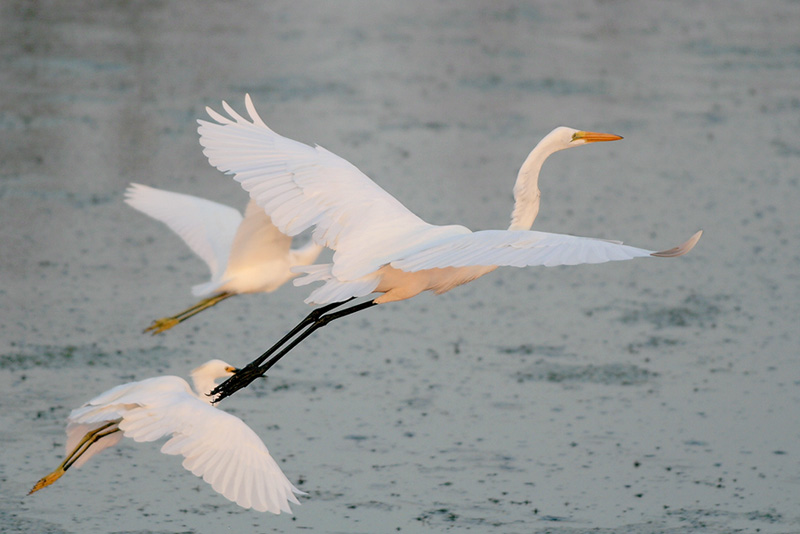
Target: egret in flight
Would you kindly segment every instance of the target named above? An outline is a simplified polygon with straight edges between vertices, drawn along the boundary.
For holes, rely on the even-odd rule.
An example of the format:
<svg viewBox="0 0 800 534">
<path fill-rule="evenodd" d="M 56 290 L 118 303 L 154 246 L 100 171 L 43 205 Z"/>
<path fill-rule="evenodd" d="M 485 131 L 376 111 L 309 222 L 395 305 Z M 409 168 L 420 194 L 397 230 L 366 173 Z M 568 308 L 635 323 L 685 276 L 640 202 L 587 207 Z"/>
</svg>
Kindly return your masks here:
<svg viewBox="0 0 800 534">
<path fill-rule="evenodd" d="M 197 476 L 201 477 L 223 496 L 243 507 L 277 514 L 281 512 L 292 513 L 288 502 L 300 504 L 294 494 L 305 494 L 290 483 L 257 434 L 238 418 L 212 406 L 210 393 L 217 379 L 231 376 L 236 369 L 221 360 L 211 360 L 191 372 L 196 394 L 183 379 L 175 376 L 163 376 L 120 385 L 101 394 L 70 413 L 67 426 L 66 458 L 53 472 L 39 480 L 29 493 L 33 493 L 55 482 L 71 467 L 79 467 L 99 452 L 118 443 L 123 435 L 139 442 L 148 442 L 171 436 L 160 450 L 166 454 L 184 456 L 183 466 Z"/>
<path fill-rule="evenodd" d="M 628 246 L 616 241 L 530 231 L 540 206 L 539 172 L 547 157 L 558 151 L 591 143 L 618 140 L 620 136 L 558 127 L 542 139 L 523 162 L 514 187 L 515 203 L 508 230 L 472 231 L 460 225 L 437 226 L 423 221 L 349 162 L 319 146 L 312 147 L 276 134 L 262 121 L 248 94 L 244 101 L 250 119 L 243 118 L 225 102 L 221 103 L 229 118 L 207 107 L 213 122 L 199 120 L 200 142 L 211 165 L 235 178 L 284 234 L 295 235 L 313 226 L 313 241 L 335 250 L 332 263 L 294 268 L 306 276 L 293 281 L 296 286 L 322 281 L 305 302 L 320 305 L 280 341 L 216 389 L 220 400 L 265 374 L 267 369 L 312 332 L 333 320 L 375 305 L 407 299 L 429 289 L 439 294 L 491 272 L 499 266 L 549 266 L 607 262 L 642 257 L 678 257 L 690 251 L 700 238 L 701 230 L 680 246 L 659 252 Z M 378 297 L 335 312 L 331 311 L 354 298 L 380 293 Z"/>
<path fill-rule="evenodd" d="M 186 242 L 192 251 L 206 262 L 211 272 L 211 281 L 193 286 L 192 293 L 198 297 L 205 297 L 195 305 L 173 316 L 157 319 L 143 331 L 158 334 L 234 295 L 242 293 L 272 292 L 298 274 L 291 271 L 291 267 L 309 265 L 315 261 L 324 247 L 311 242 L 299 249 L 290 249 L 292 238 L 280 232 L 271 222 L 265 212 L 250 199 L 243 218 L 238 210 L 219 203 L 189 195 L 166 191 L 134 183 L 125 192 L 125 202 L 134 208 L 165 224 Z"/>
</svg>

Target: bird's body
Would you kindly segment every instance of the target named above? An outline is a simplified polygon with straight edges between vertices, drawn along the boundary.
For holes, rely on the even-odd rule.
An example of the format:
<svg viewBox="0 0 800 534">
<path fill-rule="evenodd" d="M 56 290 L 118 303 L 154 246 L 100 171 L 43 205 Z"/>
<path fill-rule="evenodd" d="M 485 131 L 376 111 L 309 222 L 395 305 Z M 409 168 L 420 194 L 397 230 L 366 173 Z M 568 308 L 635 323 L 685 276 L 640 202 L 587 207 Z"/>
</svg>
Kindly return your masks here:
<svg viewBox="0 0 800 534">
<path fill-rule="evenodd" d="M 266 213 L 251 199 L 246 206 L 245 215 L 237 229 L 223 273 L 205 286 L 195 286 L 194 290 L 195 296 L 205 296 L 212 292 L 231 292 L 239 294 L 248 293 L 273 292 L 285 283 L 298 275 L 290 270 L 296 266 L 307 265 L 315 261 L 322 250 L 320 246 L 312 242 L 299 249 L 290 249 L 292 238 L 281 233 L 272 223 Z"/>
<path fill-rule="evenodd" d="M 441 294 L 458 286 L 474 280 L 495 270 L 498 266 L 473 266 L 434 268 L 411 272 L 385 265 L 376 272 L 376 277 L 380 280 L 374 292 L 383 294 L 374 300 L 378 304 L 408 299 L 424 291 L 433 291 L 437 294 Z"/>
<path fill-rule="evenodd" d="M 509 230 L 473 231 L 459 225 L 437 226 L 423 221 L 348 162 L 321 147 L 312 147 L 281 136 L 269 129 L 256 112 L 248 95 L 246 104 L 251 120 L 245 119 L 223 102 L 230 119 L 206 108 L 216 123 L 199 120 L 200 141 L 211 164 L 235 177 L 282 232 L 292 236 L 314 226 L 313 240 L 336 251 L 332 263 L 293 269 L 307 275 L 294 281 L 296 286 L 321 281 L 325 284 L 312 292 L 306 302 L 314 304 L 327 304 L 379 292 L 376 304 L 406 299 L 428 289 L 441 293 L 488 273 L 499 266 L 570 265 L 629 259 L 663 253 L 623 245 L 619 242 L 534 231 L 530 230 L 539 209 L 538 175 L 545 159 L 554 152 L 592 142 L 617 140 L 620 136 L 581 131 L 564 127 L 556 128 L 533 149 L 520 170 L 514 187 L 515 205 Z M 688 252 L 699 239 L 699 232 L 671 254 L 678 255 Z"/>
<path fill-rule="evenodd" d="M 313 263 L 323 248 L 312 242 L 299 249 L 291 249 L 292 238 L 280 232 L 271 222 L 268 215 L 253 202 L 249 201 L 243 217 L 236 209 L 214 202 L 189 195 L 161 190 L 139 184 L 132 184 L 126 191 L 126 203 L 138 210 L 164 223 L 179 236 L 208 265 L 212 278 L 207 282 L 193 286 L 192 292 L 196 297 L 205 297 L 200 303 L 174 316 L 157 320 L 146 331 L 161 332 L 230 296 L 246 293 L 272 292 L 297 275 L 291 268 Z"/>
<path fill-rule="evenodd" d="M 531 151 L 519 171 L 514 188 L 515 205 L 508 230 L 472 231 L 460 225 L 435 226 L 419 218 L 349 162 L 319 146 L 312 147 L 284 137 L 271 130 L 258 115 L 248 94 L 244 100 L 250 119 L 240 116 L 225 102 L 221 103 L 229 118 L 209 108 L 205 108 L 215 123 L 199 119 L 200 142 L 211 165 L 235 178 L 285 235 L 294 235 L 313 227 L 313 241 L 334 250 L 332 263 L 293 268 L 306 275 L 293 281 L 296 286 L 322 281 L 305 302 L 322 305 L 254 361 L 214 390 L 222 399 L 252 382 L 315 330 L 337 319 L 378 304 L 408 299 L 428 289 L 440 294 L 480 277 L 502 266 L 548 266 L 606 262 L 650 256 L 671 257 L 683 255 L 694 247 L 703 232 L 698 232 L 678 248 L 657 252 L 624 245 L 619 242 L 534 231 L 530 229 L 539 211 L 540 195 L 537 178 L 546 157 L 561 150 L 594 142 L 618 140 L 619 136 L 560 127 L 553 130 Z M 371 300 L 337 311 L 331 311 L 352 299 L 377 293 L 381 294 Z"/>
<path fill-rule="evenodd" d="M 259 437 L 240 419 L 212 406 L 210 393 L 217 379 L 233 375 L 235 369 L 221 360 L 212 360 L 192 371 L 196 394 L 184 380 L 175 376 L 156 377 L 117 386 L 97 396 L 69 414 L 67 428 L 66 459 L 56 470 L 39 481 L 31 493 L 53 483 L 70 467 L 79 467 L 102 450 L 117 444 L 124 435 L 140 443 L 170 437 L 160 450 L 164 453 L 184 455 L 183 467 L 201 477 L 218 492 L 243 507 L 275 513 L 290 512 L 289 502 L 299 504 L 294 494 L 303 494 L 289 482 Z"/>
</svg>

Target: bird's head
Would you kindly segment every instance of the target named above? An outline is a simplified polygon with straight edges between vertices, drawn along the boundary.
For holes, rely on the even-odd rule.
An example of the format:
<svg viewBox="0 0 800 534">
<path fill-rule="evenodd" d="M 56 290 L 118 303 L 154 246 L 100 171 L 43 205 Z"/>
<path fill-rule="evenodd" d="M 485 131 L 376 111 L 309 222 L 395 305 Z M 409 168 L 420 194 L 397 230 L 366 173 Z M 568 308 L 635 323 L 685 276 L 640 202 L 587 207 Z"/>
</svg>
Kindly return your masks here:
<svg viewBox="0 0 800 534">
<path fill-rule="evenodd" d="M 200 396 L 205 397 L 216 387 L 216 380 L 232 376 L 237 370 L 235 367 L 219 359 L 213 359 L 192 370 L 190 374 L 196 391 Z"/>
<path fill-rule="evenodd" d="M 512 215 L 511 230 L 529 230 L 538 214 L 540 194 L 538 186 L 539 174 L 545 160 L 552 154 L 562 150 L 579 146 L 589 143 L 619 140 L 621 136 L 610 134 L 578 130 L 561 125 L 550 132 L 531 151 L 520 169 L 514 189 L 515 206 Z"/>
<path fill-rule="evenodd" d="M 578 146 L 589 143 L 620 140 L 623 137 L 612 134 L 578 130 L 564 126 L 560 126 L 551 131 L 542 141 L 551 145 L 554 151 Z"/>
</svg>

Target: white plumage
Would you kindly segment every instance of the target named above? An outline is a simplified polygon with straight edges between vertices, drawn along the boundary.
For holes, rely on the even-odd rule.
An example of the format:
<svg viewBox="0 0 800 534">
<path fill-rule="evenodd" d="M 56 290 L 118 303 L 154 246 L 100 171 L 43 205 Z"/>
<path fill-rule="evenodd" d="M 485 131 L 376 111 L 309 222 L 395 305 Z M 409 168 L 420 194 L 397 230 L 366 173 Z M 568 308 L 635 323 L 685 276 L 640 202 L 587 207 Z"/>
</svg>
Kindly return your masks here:
<svg viewBox="0 0 800 534">
<path fill-rule="evenodd" d="M 243 507 L 278 514 L 282 512 L 291 513 L 289 503 L 300 504 L 294 494 L 304 494 L 287 479 L 257 434 L 238 418 L 214 407 L 208 394 L 214 387 L 217 379 L 233 375 L 235 369 L 221 360 L 211 360 L 191 372 L 197 394 L 181 378 L 174 376 L 156 377 L 117 386 L 99 395 L 69 414 L 67 428 L 67 458 L 54 472 L 40 480 L 31 493 L 52 483 L 71 467 L 79 467 L 102 450 L 116 444 L 124 436 L 139 442 L 153 441 L 166 437 L 171 438 L 161 447 L 161 453 L 184 456 L 183 466 L 210 484 L 214 490 Z M 93 443 L 86 438 L 94 435 L 102 436 Z M 90 445 L 81 452 L 82 443 Z"/>
<path fill-rule="evenodd" d="M 269 217 L 252 200 L 248 202 L 244 217 L 236 209 L 208 200 L 189 195 L 166 191 L 139 184 L 131 184 L 125 194 L 125 202 L 134 208 L 165 224 L 181 238 L 209 267 L 211 274 L 210 281 L 193 286 L 192 292 L 195 296 L 208 298 L 175 316 L 156 320 L 146 331 L 160 332 L 232 295 L 244 293 L 272 292 L 297 275 L 290 268 L 314 263 L 323 248 L 311 242 L 299 249 L 291 249 L 292 238 L 281 232 L 272 224 Z"/>
<path fill-rule="evenodd" d="M 684 244 L 668 251 L 658 252 L 627 246 L 618 242 L 533 231 L 529 231 L 539 210 L 538 175 L 544 160 L 554 152 L 592 142 L 617 140 L 619 136 L 580 131 L 564 127 L 556 128 L 533 149 L 520 170 L 514 189 L 515 205 L 509 230 L 472 231 L 459 225 L 441 226 L 428 224 L 411 212 L 350 163 L 321 147 L 312 147 L 278 135 L 260 119 L 248 94 L 245 101 L 250 121 L 239 115 L 224 101 L 223 106 L 230 118 L 206 108 L 215 123 L 199 120 L 200 141 L 211 164 L 234 177 L 266 213 L 283 233 L 294 235 L 314 226 L 313 241 L 335 250 L 332 264 L 293 268 L 307 275 L 294 281 L 296 286 L 321 281 L 325 284 L 312 292 L 306 303 L 326 304 L 380 292 L 374 303 L 406 299 L 428 289 L 441 293 L 492 271 L 498 266 L 548 266 L 615 261 L 650 256 L 672 257 L 684 254 L 693 248 L 703 232 L 698 232 Z"/>
</svg>

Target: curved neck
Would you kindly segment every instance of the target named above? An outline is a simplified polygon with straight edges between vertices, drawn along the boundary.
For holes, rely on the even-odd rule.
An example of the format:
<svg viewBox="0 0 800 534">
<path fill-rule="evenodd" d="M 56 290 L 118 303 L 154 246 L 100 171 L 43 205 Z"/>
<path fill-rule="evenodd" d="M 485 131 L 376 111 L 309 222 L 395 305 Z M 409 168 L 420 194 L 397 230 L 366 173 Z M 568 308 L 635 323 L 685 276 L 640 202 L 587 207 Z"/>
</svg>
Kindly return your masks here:
<svg viewBox="0 0 800 534">
<path fill-rule="evenodd" d="M 513 190 L 515 203 L 511 218 L 510 230 L 530 230 L 539 211 L 540 199 L 540 191 L 538 187 L 539 174 L 546 159 L 552 154 L 568 147 L 557 142 L 552 133 L 541 140 L 529 154 L 521 167 Z"/>
</svg>

